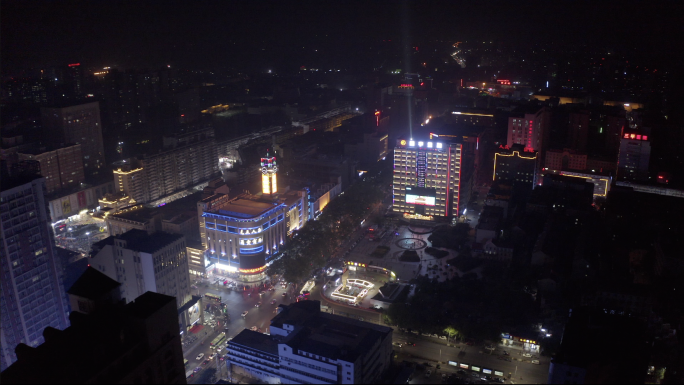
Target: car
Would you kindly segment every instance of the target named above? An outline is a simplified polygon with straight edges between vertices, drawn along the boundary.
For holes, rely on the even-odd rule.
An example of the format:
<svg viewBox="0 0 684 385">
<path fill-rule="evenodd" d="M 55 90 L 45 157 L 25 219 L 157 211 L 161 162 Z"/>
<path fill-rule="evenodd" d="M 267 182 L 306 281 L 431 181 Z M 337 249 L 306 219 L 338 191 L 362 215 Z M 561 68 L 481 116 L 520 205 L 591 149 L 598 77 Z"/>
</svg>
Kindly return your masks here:
<svg viewBox="0 0 684 385">
<path fill-rule="evenodd" d="M 271 287 L 267 290 L 272 291 L 276 290 L 275 289 L 274 287 Z"/>
<path fill-rule="evenodd" d="M 407 341 L 406 344 L 406 346 L 411 346 L 415 347 L 417 345 L 413 342 L 411 342 Z"/>
<path fill-rule="evenodd" d="M 257 328 L 258 327 L 254 326 L 249 329 L 252 331 L 257 331 Z"/>
<path fill-rule="evenodd" d="M 202 365 L 206 365 L 210 363 L 210 360 L 209 359 L 205 360 L 202 364 Z"/>
<path fill-rule="evenodd" d="M 195 373 L 199 372 L 199 371 L 203 369 L 201 368 L 203 367 L 199 366 L 197 367 L 192 371 Z"/>
<path fill-rule="evenodd" d="M 276 300 L 274 299 L 270 301 L 271 306 L 272 305 L 276 304 Z"/>
<path fill-rule="evenodd" d="M 394 342 L 391 344 L 400 348 L 404 345 L 403 344 L 398 342 Z"/>
<path fill-rule="evenodd" d="M 527 358 L 531 358 L 533 356 L 529 353 L 523 353 L 522 356 Z"/>
<path fill-rule="evenodd" d="M 532 360 L 531 363 L 533 364 L 540 365 L 540 364 L 539 360 Z"/>
<path fill-rule="evenodd" d="M 287 295 L 287 293 L 283 293 L 282 296 L 282 297 L 286 297 Z"/>
<path fill-rule="evenodd" d="M 431 376 L 432 372 L 429 368 L 425 373 L 425 377 L 428 378 Z"/>
<path fill-rule="evenodd" d="M 212 360 L 218 356 L 218 352 L 217 354 L 216 352 L 212 354 L 209 358 L 209 360 Z"/>
<path fill-rule="evenodd" d="M 263 303 L 259 302 L 255 305 L 256 308 L 257 306 L 257 308 L 261 306 L 261 304 Z"/>
<path fill-rule="evenodd" d="M 244 311 L 241 315 L 242 317 L 246 317 L 246 316 L 248 313 L 248 311 Z"/>
<path fill-rule="evenodd" d="M 204 353 L 200 353 L 196 358 L 196 360 L 200 360 L 204 357 Z"/>
</svg>

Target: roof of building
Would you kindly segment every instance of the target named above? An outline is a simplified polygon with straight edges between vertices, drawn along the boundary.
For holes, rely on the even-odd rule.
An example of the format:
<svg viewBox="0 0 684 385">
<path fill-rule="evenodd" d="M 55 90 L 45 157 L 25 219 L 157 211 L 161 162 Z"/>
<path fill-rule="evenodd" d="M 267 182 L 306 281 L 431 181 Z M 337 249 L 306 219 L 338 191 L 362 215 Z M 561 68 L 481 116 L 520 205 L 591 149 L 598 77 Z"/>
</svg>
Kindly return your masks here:
<svg viewBox="0 0 684 385">
<path fill-rule="evenodd" d="M 88 267 L 85 271 L 67 291 L 67 293 L 73 295 L 93 300 L 97 300 L 121 285 L 122 284 L 112 279 L 103 273 L 92 267 Z"/>
<path fill-rule="evenodd" d="M 118 218 L 131 221 L 142 223 L 148 222 L 152 220 L 159 212 L 157 208 L 140 207 L 140 208 L 128 211 L 124 211 L 110 214 L 108 217 L 111 218 Z"/>
<path fill-rule="evenodd" d="M 0 178 L 0 188 L 3 192 L 14 188 L 23 185 L 31 183 L 32 181 L 43 177 L 39 175 L 17 175 L 19 176 L 5 177 Z"/>
<path fill-rule="evenodd" d="M 274 204 L 260 201 L 255 197 L 243 195 L 235 199 L 230 201 L 223 205 L 217 210 L 220 214 L 238 217 L 241 218 L 251 218 L 259 216 L 271 209 L 275 208 Z"/>
<path fill-rule="evenodd" d="M 345 317 L 320 312 L 320 301 L 303 301 L 286 307 L 271 321 L 271 326 L 282 328 L 284 324 L 295 326 L 295 330 L 282 342 L 296 350 L 300 350 L 334 359 L 340 359 L 353 362 L 360 356 L 369 351 L 372 346 L 392 332 L 391 328 L 372 324 Z"/>
<path fill-rule="evenodd" d="M 238 344 L 257 350 L 263 351 L 274 355 L 278 355 L 278 342 L 276 338 L 270 335 L 265 334 L 253 331 L 248 329 L 244 329 L 230 341 L 230 344 Z"/>
<path fill-rule="evenodd" d="M 149 235 L 143 230 L 134 229 L 118 236 L 119 239 L 127 240 L 127 249 L 148 253 L 153 253 L 162 248 L 170 244 L 175 242 L 184 237 L 182 234 L 174 234 L 163 232 L 156 232 L 150 235 Z"/>
<path fill-rule="evenodd" d="M 176 301 L 175 297 L 170 296 L 150 291 L 147 291 L 135 299 L 134 301 L 127 304 L 126 309 L 127 314 L 139 319 L 145 319 L 155 313 L 162 308 L 166 306 L 169 302 L 173 302 L 175 309 L 176 305 Z"/>
</svg>

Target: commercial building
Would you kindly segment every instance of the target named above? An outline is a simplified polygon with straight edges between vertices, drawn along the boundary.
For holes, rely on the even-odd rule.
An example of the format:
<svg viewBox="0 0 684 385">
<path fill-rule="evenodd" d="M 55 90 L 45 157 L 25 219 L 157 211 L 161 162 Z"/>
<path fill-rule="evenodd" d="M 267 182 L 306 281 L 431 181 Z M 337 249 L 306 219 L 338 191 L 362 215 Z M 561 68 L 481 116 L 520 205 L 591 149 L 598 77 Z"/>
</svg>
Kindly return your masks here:
<svg viewBox="0 0 684 385">
<path fill-rule="evenodd" d="M 540 108 L 535 107 L 531 109 L 514 111 L 508 122 L 508 127 L 507 146 L 511 147 L 515 144 L 521 145 L 526 148 L 539 152 L 543 152 L 548 145 L 548 140 L 550 132 L 549 128 L 551 112 L 548 108 L 544 107 Z"/>
<path fill-rule="evenodd" d="M 237 272 L 240 280 L 247 282 L 259 281 L 265 278 L 266 260 L 280 251 L 287 238 L 286 216 L 291 208 L 284 202 L 245 193 L 233 199 L 229 199 L 228 195 L 218 194 L 202 200 L 198 204 L 201 237 L 208 269 L 215 268 L 229 272 Z"/>
<path fill-rule="evenodd" d="M 587 143 L 590 119 L 590 111 L 582 110 L 569 113 L 568 128 L 568 147 L 583 152 L 587 150 Z"/>
<path fill-rule="evenodd" d="M 112 213 L 106 214 L 105 219 L 109 235 L 114 236 L 123 234 L 133 229 L 142 230 L 151 235 L 161 229 L 161 214 L 159 208 L 150 208 L 139 205 L 135 205 Z"/>
<path fill-rule="evenodd" d="M 114 192 L 114 183 L 110 180 L 90 185 L 86 183 L 80 185 L 79 187 L 68 190 L 62 190 L 48 196 L 50 216 L 53 222 L 67 219 L 71 217 L 78 216 L 83 210 L 94 209 L 98 206 L 98 200 L 107 194 Z"/>
<path fill-rule="evenodd" d="M 100 116 L 99 102 L 93 102 L 59 108 L 41 108 L 41 119 L 48 138 L 55 143 L 73 143 L 80 144 L 83 158 L 83 166 L 86 174 L 97 174 L 105 165 L 104 151 L 102 135 L 102 126 Z"/>
<path fill-rule="evenodd" d="M 544 170 L 542 174 L 552 174 L 583 179 L 594 184 L 593 192 L 594 198 L 599 197 L 606 197 L 610 189 L 612 183 L 613 177 L 604 173 L 577 172 L 567 171 L 548 170 Z"/>
<path fill-rule="evenodd" d="M 137 297 L 148 291 L 168 295 L 176 298 L 177 307 L 179 308 L 191 299 L 188 261 L 185 240 L 182 235 L 159 232 L 150 235 L 146 231 L 135 229 L 116 236 L 111 236 L 92 245 L 91 258 L 91 265 L 111 278 L 121 283 L 121 297 L 129 299 Z"/>
<path fill-rule="evenodd" d="M 36 174 L 15 175 L 11 177 L 3 173 L 1 180 L 0 208 L 2 237 L 1 238 L 0 256 L 2 271 L 0 306 L 2 310 L 0 316 L 1 334 L 0 368 L 3 370 L 17 359 L 14 349 L 18 344 L 23 343 L 30 346 L 36 346 L 44 342 L 43 331 L 48 326 L 61 330 L 68 326 L 68 305 L 62 281 L 63 270 L 55 253 L 55 245 L 50 226 L 50 222 L 45 195 L 45 179 Z M 3 382 L 10 382 L 5 378 L 3 373 Z"/>
<path fill-rule="evenodd" d="M 649 137 L 645 129 L 643 132 L 635 130 L 624 130 L 620 143 L 620 147 L 618 159 L 618 172 L 617 177 L 619 181 L 636 182 L 648 180 L 648 176 L 651 147 Z"/>
<path fill-rule="evenodd" d="M 35 160 L 40 163 L 41 175 L 46 178 L 46 186 L 47 194 L 51 194 L 64 189 L 69 189 L 80 186 L 85 180 L 81 148 L 81 144 L 76 144 L 59 148 L 39 148 L 35 147 L 26 151 L 19 151 L 17 154 L 19 161 L 24 160 Z"/>
<path fill-rule="evenodd" d="M 539 164 L 538 153 L 530 148 L 524 148 L 521 144 L 517 144 L 509 148 L 503 145 L 495 154 L 493 180 L 496 181 L 511 182 L 514 184 L 526 184 L 535 185 L 537 181 L 538 168 Z"/>
<path fill-rule="evenodd" d="M 245 329 L 230 341 L 228 347 L 228 360 L 234 373 L 243 373 L 268 383 L 299 384 L 305 383 L 342 384 L 366 384 L 377 383 L 389 368 L 392 354 L 392 328 L 368 323 L 345 317 L 320 312 L 320 301 L 304 301 L 287 306 L 281 305 L 279 314 L 272 319 L 270 326 L 270 335 L 258 333 Z"/>
<path fill-rule="evenodd" d="M 145 192 L 146 176 L 142 167 L 138 161 L 134 159 L 130 160 L 124 160 L 115 162 L 113 171 L 115 191 L 118 193 L 124 194 L 130 197 L 137 202 L 144 203 L 148 197 Z"/>
<path fill-rule="evenodd" d="M 578 152 L 578 151 L 571 149 L 564 149 L 562 150 L 550 150 L 546 151 L 544 163 L 544 167 L 553 170 L 571 170 L 584 171 L 587 167 L 587 154 Z"/>
<path fill-rule="evenodd" d="M 436 217 L 457 218 L 465 208 L 465 204 L 461 204 L 460 187 L 462 153 L 462 144 L 445 140 L 429 140 L 399 139 L 394 150 L 393 203 L 393 212 L 425 219 L 432 219 Z"/>
<path fill-rule="evenodd" d="M 104 295 L 94 311 L 73 311 L 70 316 L 71 326 L 62 331 L 48 328 L 44 332 L 45 342 L 35 348 L 22 345 L 16 348 L 19 360 L 2 373 L 3 383 L 45 384 L 50 383 L 91 384 L 129 384 L 134 383 L 157 384 L 186 384 L 182 346 L 180 341 L 174 298 L 149 291 L 128 304 L 108 303 L 108 291 L 111 287 L 106 282 L 105 286 L 85 286 L 76 295 L 95 290 Z M 77 302 L 86 306 L 93 304 L 89 299 Z"/>
</svg>

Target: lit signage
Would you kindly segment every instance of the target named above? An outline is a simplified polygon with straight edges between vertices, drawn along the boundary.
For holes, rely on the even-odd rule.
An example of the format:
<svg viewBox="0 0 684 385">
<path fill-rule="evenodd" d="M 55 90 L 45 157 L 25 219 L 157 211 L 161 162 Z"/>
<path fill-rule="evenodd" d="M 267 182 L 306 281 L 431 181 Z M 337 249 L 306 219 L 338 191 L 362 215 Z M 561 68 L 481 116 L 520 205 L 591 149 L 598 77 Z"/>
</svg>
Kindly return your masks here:
<svg viewBox="0 0 684 385">
<path fill-rule="evenodd" d="M 427 145 L 428 148 L 433 148 L 433 142 L 428 142 Z"/>
<path fill-rule="evenodd" d="M 647 135 L 643 135 L 632 133 L 625 133 L 623 136 L 624 139 L 641 140 L 646 141 L 648 140 L 648 136 Z"/>
<path fill-rule="evenodd" d="M 403 147 L 404 146 L 407 144 L 407 141 L 405 140 L 401 140 L 400 143 Z"/>
<path fill-rule="evenodd" d="M 503 85 L 511 85 L 511 84 L 510 80 L 506 80 L 501 79 L 497 80 L 497 82 Z"/>
<path fill-rule="evenodd" d="M 454 366 L 458 367 L 458 363 L 454 361 L 448 361 L 448 365 L 453 366 Z"/>
<path fill-rule="evenodd" d="M 263 266 L 258 268 L 252 269 L 244 269 L 240 268 L 239 271 L 240 273 L 245 274 L 256 274 L 261 272 L 265 270 L 267 266 Z"/>
<path fill-rule="evenodd" d="M 436 204 L 435 192 L 425 188 L 415 187 L 406 187 L 406 204 L 412 204 L 428 206 L 435 206 Z"/>
<path fill-rule="evenodd" d="M 436 148 L 438 149 L 442 149 L 442 143 L 436 143 Z"/>
<path fill-rule="evenodd" d="M 492 374 L 492 370 L 483 368 L 482 371 L 485 374 Z"/>
<path fill-rule="evenodd" d="M 460 366 L 458 367 L 465 369 L 469 369 L 469 364 L 466 364 L 462 363 L 458 365 Z"/>
<path fill-rule="evenodd" d="M 411 140 L 410 142 L 409 140 L 409 146 L 415 146 L 415 141 Z"/>
<path fill-rule="evenodd" d="M 418 143 L 419 148 L 420 146 L 421 148 L 424 144 L 424 142 L 420 141 Z"/>
<path fill-rule="evenodd" d="M 480 372 L 481 368 L 476 366 L 471 366 L 471 371 L 478 372 Z"/>
<path fill-rule="evenodd" d="M 67 65 L 70 67 L 80 66 L 80 63 L 76 63 L 72 64 Z"/>
</svg>

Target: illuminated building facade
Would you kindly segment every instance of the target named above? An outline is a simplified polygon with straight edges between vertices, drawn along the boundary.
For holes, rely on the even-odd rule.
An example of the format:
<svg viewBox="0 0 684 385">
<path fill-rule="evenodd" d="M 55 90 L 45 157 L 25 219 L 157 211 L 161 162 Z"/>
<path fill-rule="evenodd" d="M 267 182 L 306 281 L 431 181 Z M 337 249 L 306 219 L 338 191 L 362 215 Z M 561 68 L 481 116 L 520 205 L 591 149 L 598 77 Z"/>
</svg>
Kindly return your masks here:
<svg viewBox="0 0 684 385">
<path fill-rule="evenodd" d="M 514 145 L 511 149 L 507 146 L 503 146 L 495 153 L 493 181 L 507 181 L 515 184 L 520 183 L 524 183 L 532 185 L 536 184 L 538 171 L 538 152 L 524 147 L 521 145 Z"/>
<path fill-rule="evenodd" d="M 618 180 L 623 181 L 644 181 L 648 179 L 648 169 L 649 165 L 651 148 L 649 139 L 649 135 L 641 132 L 625 130 L 622 135 L 618 160 Z"/>
<path fill-rule="evenodd" d="M 550 118 L 551 114 L 549 109 L 545 107 L 535 112 L 527 113 L 521 112 L 509 118 L 508 125 L 508 129 L 507 146 L 511 147 L 515 144 L 521 145 L 526 148 L 536 151 L 543 151 L 547 145 L 548 141 Z"/>
<path fill-rule="evenodd" d="M 274 194 L 278 192 L 277 185 L 277 181 L 276 177 L 278 169 L 275 157 L 269 157 L 267 152 L 267 158 L 261 158 L 262 185 L 262 190 L 263 194 Z"/>
<path fill-rule="evenodd" d="M 228 272 L 238 273 L 238 279 L 244 282 L 254 282 L 265 279 L 266 261 L 280 250 L 286 240 L 288 230 L 286 218 L 290 209 L 286 203 L 267 201 L 253 195 L 243 194 L 234 199 L 228 199 L 227 195 L 217 194 L 202 200 L 198 203 L 201 237 L 204 248 L 206 266 L 208 270 L 215 269 Z"/>
<path fill-rule="evenodd" d="M 399 139 L 394 150 L 393 205 L 394 212 L 426 219 L 437 217 L 449 217 L 456 218 L 463 212 L 460 203 L 460 187 L 462 151 L 462 144 L 450 142 L 446 140 L 427 140 Z"/>
</svg>

